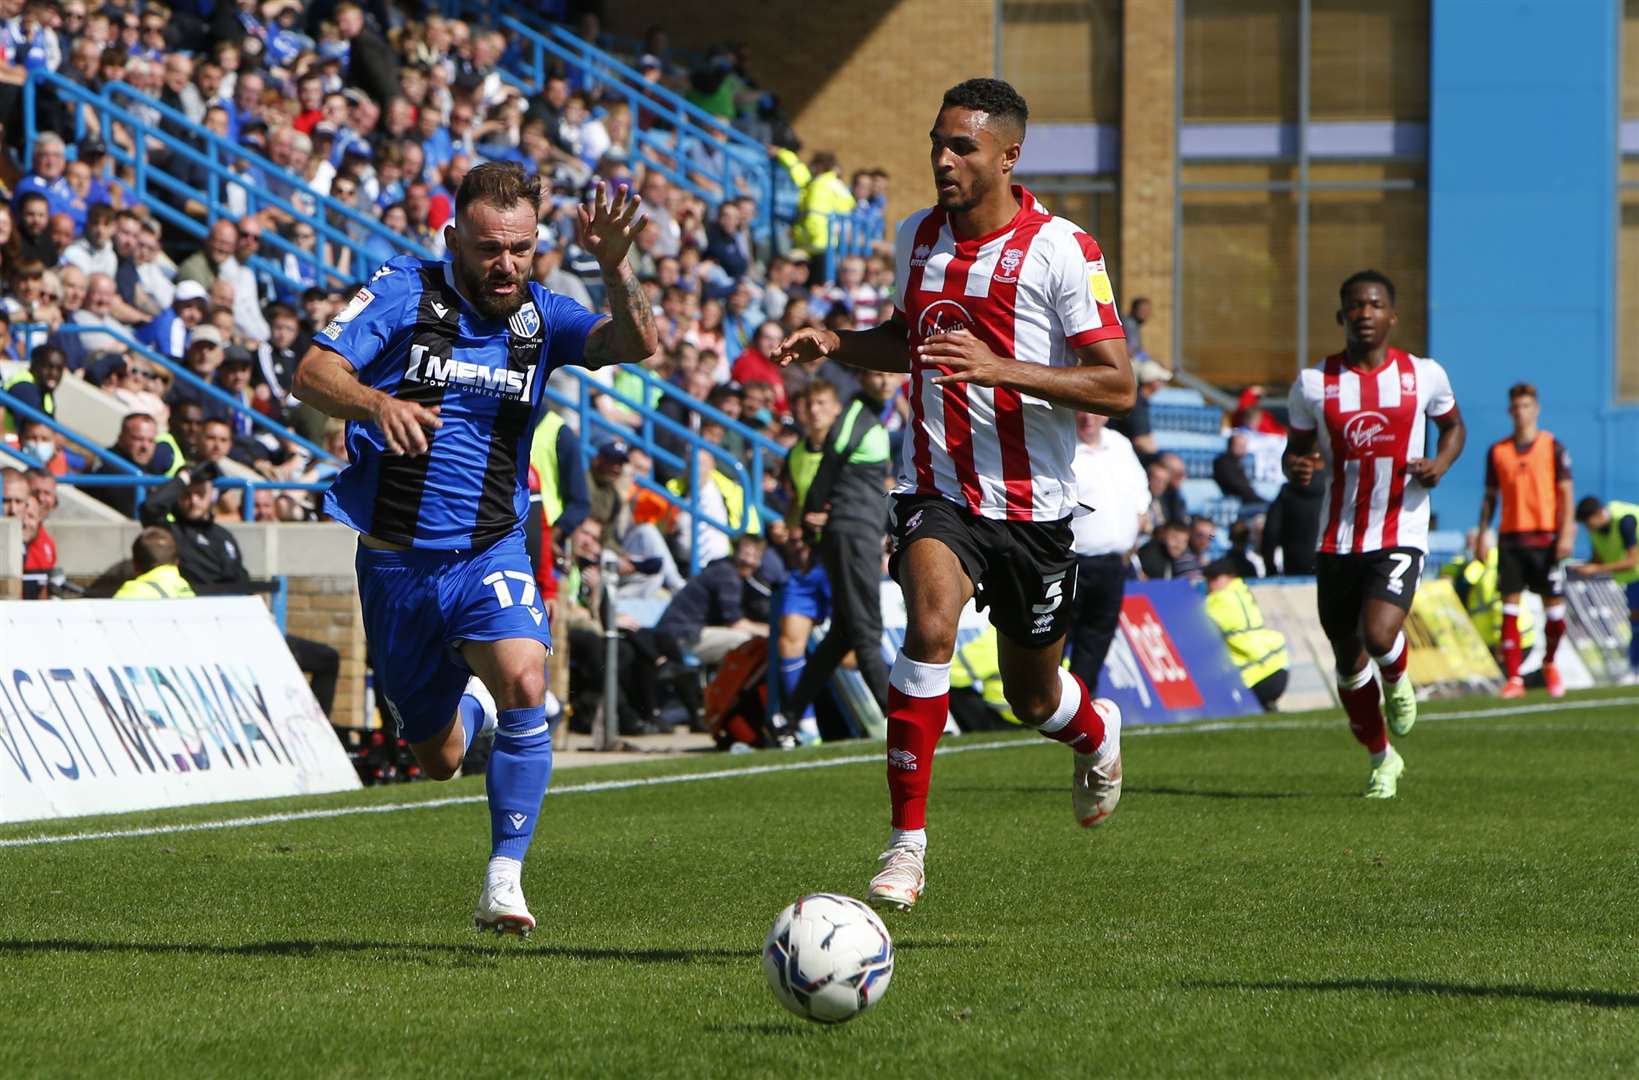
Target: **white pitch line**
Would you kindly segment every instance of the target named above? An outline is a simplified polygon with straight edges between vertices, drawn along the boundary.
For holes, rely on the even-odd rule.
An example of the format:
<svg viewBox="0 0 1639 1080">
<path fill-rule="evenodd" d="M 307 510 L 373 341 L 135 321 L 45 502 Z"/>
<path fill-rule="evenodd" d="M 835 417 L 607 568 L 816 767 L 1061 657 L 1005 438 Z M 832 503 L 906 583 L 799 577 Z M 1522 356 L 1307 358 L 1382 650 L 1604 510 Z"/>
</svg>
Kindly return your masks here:
<svg viewBox="0 0 1639 1080">
<path fill-rule="evenodd" d="M 0 839 L 0 849 L 97 840 L 134 838 L 241 828 L 298 821 L 448 807 L 486 802 L 485 794 L 382 804 L 284 812 L 199 822 Z M 795 762 L 562 785 L 550 789 L 549 794 L 558 796 L 802 771 L 859 764 L 881 764 L 880 752 Z M 1304 730 L 1338 726 L 1337 719 L 1285 720 L 1264 718 L 1136 727 L 1122 732 L 1124 738 L 1260 730 Z M 1639 697 L 1624 697 L 1516 707 L 1429 714 L 1421 718 L 1426 722 L 1580 710 L 1639 703 Z M 1047 746 L 1042 742 L 1024 738 L 946 746 L 937 751 L 935 756 Z"/>
</svg>

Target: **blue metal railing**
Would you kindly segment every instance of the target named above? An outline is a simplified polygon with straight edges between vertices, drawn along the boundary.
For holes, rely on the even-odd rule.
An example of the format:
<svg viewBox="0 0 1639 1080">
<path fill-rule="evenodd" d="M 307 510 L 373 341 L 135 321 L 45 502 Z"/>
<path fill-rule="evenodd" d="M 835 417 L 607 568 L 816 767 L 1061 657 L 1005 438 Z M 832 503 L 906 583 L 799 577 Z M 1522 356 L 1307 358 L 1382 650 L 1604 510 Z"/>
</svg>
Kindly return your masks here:
<svg viewBox="0 0 1639 1080">
<path fill-rule="evenodd" d="M 835 284 L 840 262 L 844 257 L 857 255 L 867 257 L 875 253 L 877 244 L 886 238 L 886 222 L 879 213 L 857 210 L 846 214 L 830 214 L 827 221 L 828 238 L 824 271 L 825 281 Z"/>
<path fill-rule="evenodd" d="M 62 424 L 52 416 L 22 401 L 8 391 L 0 390 L 0 405 L 23 420 L 45 424 L 58 434 L 86 450 L 99 461 L 112 467 L 115 472 L 131 477 L 144 475 L 138 467 L 120 455 L 97 445 L 78 433 Z M 42 468 L 47 464 L 20 450 L 12 450 L 15 455 Z"/>
<path fill-rule="evenodd" d="M 101 326 L 64 323 L 55 333 L 104 334 L 145 359 L 165 367 L 178 380 L 201 392 L 208 398 L 249 419 L 253 425 L 267 431 L 276 438 L 297 446 L 319 461 L 336 465 L 339 461 L 321 447 L 269 417 L 247 406 L 242 402 L 201 378 L 182 364 L 138 341 L 130 335 Z M 37 330 L 41 324 L 19 324 L 18 332 Z"/>
<path fill-rule="evenodd" d="M 699 529 L 707 526 L 732 537 L 746 533 L 753 510 L 764 525 L 775 516 L 761 496 L 765 453 L 770 448 L 783 459 L 784 449 L 719 411 L 672 388 L 646 371 L 642 401 L 600 383 L 583 370 L 568 368 L 577 376 L 578 396 L 569 397 L 548 386 L 543 389 L 548 401 L 577 418 L 583 453 L 593 455 L 599 436 L 615 436 L 644 451 L 656 462 L 684 475 L 686 491 L 680 496 L 648 477 L 637 477 L 637 484 L 690 515 L 689 574 L 698 573 Z M 670 392 L 694 406 L 701 416 L 742 434 L 754 450 L 751 468 L 720 446 L 702 438 L 685 423 L 680 423 L 648 406 L 655 387 Z M 699 450 L 709 451 L 718 469 L 740 486 L 747 510 L 738 526 L 710 515 L 702 506 L 698 495 L 709 478 L 700 474 Z M 599 412 L 595 400 L 602 396 L 636 413 L 642 419 L 637 430 L 609 419 Z M 657 431 L 672 436 L 687 446 L 687 456 L 680 456 L 656 438 Z"/>
<path fill-rule="evenodd" d="M 242 510 L 244 521 L 254 521 L 254 492 L 263 489 L 287 491 L 296 490 L 321 492 L 330 488 L 330 482 L 253 479 L 219 475 L 213 482 L 218 489 L 236 489 L 245 491 Z M 174 478 L 170 476 L 144 474 L 122 475 L 71 473 L 58 478 L 60 483 L 83 488 L 107 487 L 112 488 L 135 488 L 139 506 L 151 489 L 171 482 Z"/>
<path fill-rule="evenodd" d="M 772 239 L 778 226 L 776 179 L 777 172 L 761 143 L 665 87 L 652 83 L 623 61 L 557 25 L 542 30 L 538 21 L 526 22 L 503 5 L 495 24 L 511 36 L 518 62 L 509 79 L 532 95 L 542 91 L 553 61 L 583 75 L 583 80 L 625 100 L 631 113 L 628 160 L 641 161 L 714 208 L 722 199 L 748 193 L 756 200 L 758 210 L 755 225 Z M 468 9 L 483 18 L 492 15 L 490 8 L 469 2 Z"/>
<path fill-rule="evenodd" d="M 337 200 L 310 192 L 305 181 L 259 154 L 192 123 L 186 116 L 122 82 L 108 83 L 100 94 L 46 70 L 32 72 L 24 86 L 25 157 L 30 157 L 39 133 L 34 104 L 41 85 L 51 88 L 62 102 L 73 107 L 74 123 L 71 141 L 76 143 L 85 136 L 87 111 L 94 111 L 100 123 L 115 123 L 127 130 L 134 150 L 104 136 L 111 157 L 134 170 L 133 195 L 163 222 L 197 238 L 207 235 L 210 225 L 226 215 L 225 187 L 235 184 L 245 192 L 247 213 L 272 208 L 313 228 L 318 243 L 309 253 L 269 228 L 262 233 L 261 242 L 275 252 L 293 256 L 312 271 L 314 281 L 344 284 L 365 279 L 373 269 L 367 236 L 393 245 L 394 250 L 431 258 L 432 253 L 378 221 Z M 151 155 L 150 145 L 163 146 L 168 158 L 201 167 L 206 177 L 204 189 L 189 185 Z M 258 255 L 249 260 L 252 269 L 291 291 L 301 291 L 305 284 L 286 275 L 280 261 Z M 204 220 L 185 214 L 161 196 L 200 202 L 208 209 Z M 136 107 L 154 112 L 170 127 L 187 134 L 185 139 L 135 113 Z M 335 269 L 335 252 L 348 251 L 351 265 L 346 275 Z M 312 212 L 298 205 L 299 200 L 312 202 Z"/>
</svg>

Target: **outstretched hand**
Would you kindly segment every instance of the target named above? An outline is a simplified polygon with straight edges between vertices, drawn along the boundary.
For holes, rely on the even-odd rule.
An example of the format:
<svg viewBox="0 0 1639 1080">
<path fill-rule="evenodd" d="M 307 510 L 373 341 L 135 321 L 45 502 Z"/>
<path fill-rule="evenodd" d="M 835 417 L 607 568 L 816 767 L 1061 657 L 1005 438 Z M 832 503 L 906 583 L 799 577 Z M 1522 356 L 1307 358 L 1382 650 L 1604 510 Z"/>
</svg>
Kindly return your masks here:
<svg viewBox="0 0 1639 1080">
<path fill-rule="evenodd" d="M 834 331 L 805 327 L 786 337 L 779 345 L 770 359 L 782 367 L 791 363 L 806 364 L 820 359 L 836 351 L 842 343 Z"/>
<path fill-rule="evenodd" d="M 589 199 L 577 208 L 579 244 L 593 256 L 605 272 L 611 272 L 621 265 L 631 245 L 649 224 L 649 218 L 637 216 L 642 199 L 623 184 L 611 196 L 607 186 L 600 180 Z"/>
</svg>

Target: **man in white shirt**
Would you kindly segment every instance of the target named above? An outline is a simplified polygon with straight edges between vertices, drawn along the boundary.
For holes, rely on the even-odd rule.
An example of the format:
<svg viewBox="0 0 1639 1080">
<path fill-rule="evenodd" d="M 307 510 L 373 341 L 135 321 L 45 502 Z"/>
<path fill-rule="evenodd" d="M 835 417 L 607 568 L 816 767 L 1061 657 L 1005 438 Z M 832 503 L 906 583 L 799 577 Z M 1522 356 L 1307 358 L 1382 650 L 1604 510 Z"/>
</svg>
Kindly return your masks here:
<svg viewBox="0 0 1639 1080">
<path fill-rule="evenodd" d="M 100 203 L 89 207 L 83 236 L 66 247 L 61 256 L 62 263 L 78 267 L 87 275 L 102 274 L 113 277 L 118 269 L 118 257 L 113 244 L 116 220 L 116 210 L 108 204 Z"/>
<path fill-rule="evenodd" d="M 1089 693 L 1097 693 L 1099 675 L 1118 624 L 1130 561 L 1152 500 L 1146 475 L 1128 438 L 1106 427 L 1106 416 L 1083 412 L 1076 417 L 1078 442 L 1073 465 L 1080 503 L 1094 511 L 1073 518 L 1074 549 L 1077 561 L 1074 622 L 1070 631 L 1070 670 L 1088 687 Z"/>
</svg>

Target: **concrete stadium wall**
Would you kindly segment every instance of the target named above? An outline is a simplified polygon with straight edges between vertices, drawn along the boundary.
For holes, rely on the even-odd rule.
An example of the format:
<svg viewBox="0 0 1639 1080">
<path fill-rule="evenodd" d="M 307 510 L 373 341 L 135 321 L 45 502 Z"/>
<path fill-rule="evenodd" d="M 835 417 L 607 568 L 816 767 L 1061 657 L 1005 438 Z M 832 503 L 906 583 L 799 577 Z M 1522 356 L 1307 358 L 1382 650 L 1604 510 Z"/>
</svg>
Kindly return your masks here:
<svg viewBox="0 0 1639 1080">
<path fill-rule="evenodd" d="M 1532 380 L 1542 394 L 1543 422 L 1573 454 L 1577 492 L 1632 498 L 1639 494 L 1639 407 L 1614 407 L 1617 314 L 1617 177 L 1622 3 L 1617 0 L 1514 0 L 1503 14 L 1492 0 L 1435 0 L 1432 6 L 1429 230 L 1429 313 L 1431 353 L 1449 369 L 1470 426 L 1470 449 L 1435 497 L 1443 527 L 1467 528 L 1478 515 L 1485 447 L 1508 434 L 1506 388 L 1515 381 Z"/>
<path fill-rule="evenodd" d="M 782 101 L 804 143 L 803 159 L 817 149 L 836 150 L 845 176 L 860 167 L 884 166 L 891 175 L 889 215 L 894 221 L 933 201 L 927 134 L 944 90 L 965 78 L 995 74 L 994 0 L 855 0 L 771 6 L 764 0 L 622 0 L 607 6 L 610 31 L 638 36 L 650 25 L 664 26 L 675 45 L 700 49 L 719 41 L 742 41 L 749 47 L 752 74 Z"/>
</svg>

